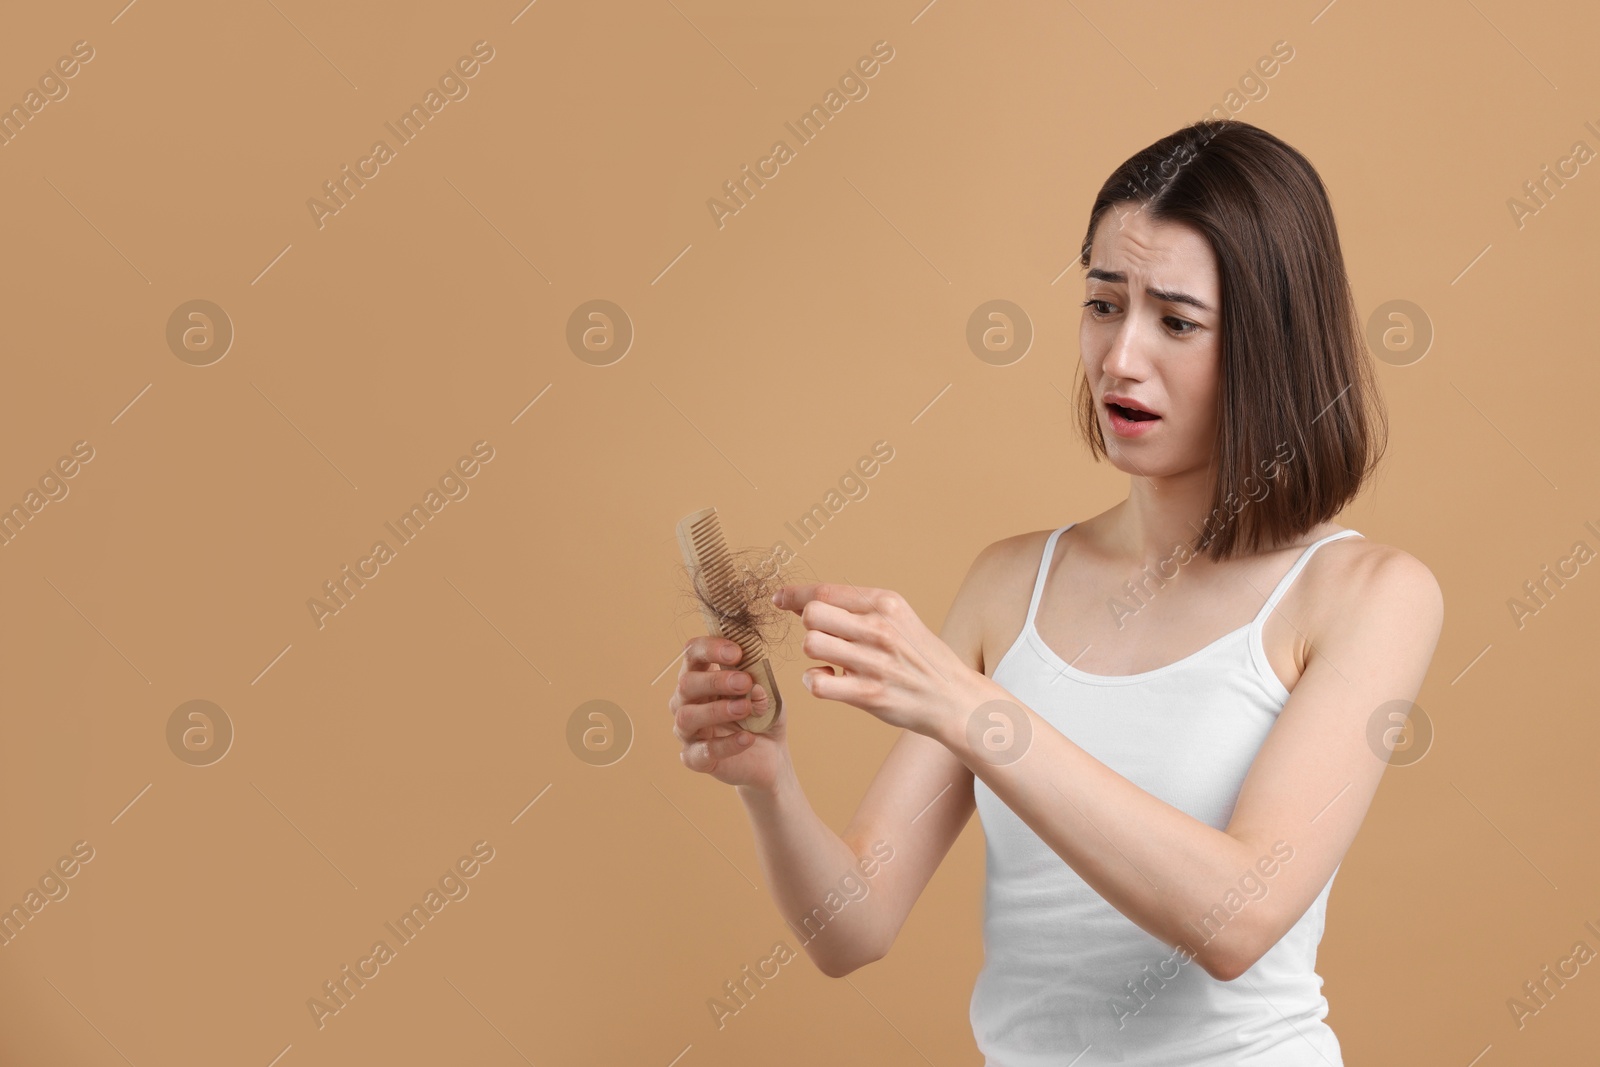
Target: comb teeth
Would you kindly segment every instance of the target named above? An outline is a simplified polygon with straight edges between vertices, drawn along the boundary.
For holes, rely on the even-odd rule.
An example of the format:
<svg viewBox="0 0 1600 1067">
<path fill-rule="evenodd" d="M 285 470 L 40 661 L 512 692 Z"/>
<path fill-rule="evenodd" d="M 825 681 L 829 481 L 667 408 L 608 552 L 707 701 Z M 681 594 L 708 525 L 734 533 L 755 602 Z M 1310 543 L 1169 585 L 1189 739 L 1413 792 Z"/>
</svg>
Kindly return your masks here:
<svg viewBox="0 0 1600 1067">
<path fill-rule="evenodd" d="M 737 576 L 717 512 L 712 508 L 690 517 L 687 528 L 688 545 L 693 555 L 692 564 L 704 586 L 706 595 L 718 613 L 717 628 L 720 635 L 739 644 L 747 661 L 760 658 L 766 654 L 764 643 L 750 627 L 730 617 L 733 612 L 742 608 L 733 585 Z"/>
<path fill-rule="evenodd" d="M 747 672 L 768 693 L 769 707 L 763 715 L 737 720 L 738 728 L 760 733 L 768 732 L 783 714 L 784 704 L 763 640 L 748 624 L 737 620 L 745 613 L 744 593 L 738 588 L 738 572 L 713 506 L 684 517 L 677 525 L 677 534 L 684 561 L 701 592 L 700 610 L 710 633 L 739 644 L 743 657 L 735 669 Z"/>
</svg>

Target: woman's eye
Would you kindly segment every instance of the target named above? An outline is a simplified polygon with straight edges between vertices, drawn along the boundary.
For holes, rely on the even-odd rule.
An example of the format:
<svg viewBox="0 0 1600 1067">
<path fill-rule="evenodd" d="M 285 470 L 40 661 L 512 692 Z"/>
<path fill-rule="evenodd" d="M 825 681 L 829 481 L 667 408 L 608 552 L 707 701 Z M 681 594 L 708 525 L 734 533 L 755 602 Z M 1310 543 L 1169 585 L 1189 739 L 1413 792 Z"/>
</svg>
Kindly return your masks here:
<svg viewBox="0 0 1600 1067">
<path fill-rule="evenodd" d="M 1201 328 L 1196 324 L 1175 316 L 1168 316 L 1164 320 L 1177 336 L 1184 336 Z M 1082 302 L 1081 306 L 1090 309 L 1091 313 L 1097 317 L 1102 317 L 1111 313 L 1108 309 L 1113 306 L 1107 301 L 1094 299 L 1089 299 Z"/>
</svg>

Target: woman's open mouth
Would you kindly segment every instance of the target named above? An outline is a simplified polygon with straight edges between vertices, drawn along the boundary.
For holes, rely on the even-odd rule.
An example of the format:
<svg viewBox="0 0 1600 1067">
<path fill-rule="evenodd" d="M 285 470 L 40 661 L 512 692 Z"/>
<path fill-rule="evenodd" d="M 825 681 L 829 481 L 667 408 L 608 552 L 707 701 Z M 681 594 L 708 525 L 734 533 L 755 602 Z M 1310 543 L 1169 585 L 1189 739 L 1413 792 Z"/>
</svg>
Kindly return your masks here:
<svg viewBox="0 0 1600 1067">
<path fill-rule="evenodd" d="M 1152 413 L 1116 404 L 1108 404 L 1109 408 L 1126 420 L 1135 421 L 1148 421 L 1159 417 Z"/>
<path fill-rule="evenodd" d="M 1107 402 L 1106 406 L 1114 432 L 1123 437 L 1134 437 L 1142 435 L 1154 428 L 1154 423 L 1160 421 L 1160 417 L 1152 413 Z"/>
</svg>

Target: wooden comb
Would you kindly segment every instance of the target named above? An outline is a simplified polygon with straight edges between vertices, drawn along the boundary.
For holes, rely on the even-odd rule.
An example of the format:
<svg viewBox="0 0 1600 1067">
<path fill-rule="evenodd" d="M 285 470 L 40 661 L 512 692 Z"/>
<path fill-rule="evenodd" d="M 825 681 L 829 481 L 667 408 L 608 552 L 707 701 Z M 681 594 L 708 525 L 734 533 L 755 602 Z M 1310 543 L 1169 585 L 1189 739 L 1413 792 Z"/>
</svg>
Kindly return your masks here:
<svg viewBox="0 0 1600 1067">
<path fill-rule="evenodd" d="M 752 732 L 765 733 L 781 713 L 783 704 L 765 645 L 759 634 L 733 617 L 744 609 L 733 585 L 734 565 L 715 507 L 707 507 L 684 517 L 677 525 L 677 534 L 684 561 L 703 596 L 697 598 L 709 633 L 737 643 L 743 654 L 741 661 L 731 669 L 746 672 L 764 689 L 769 701 L 767 714 L 734 720 L 734 724 Z"/>
</svg>

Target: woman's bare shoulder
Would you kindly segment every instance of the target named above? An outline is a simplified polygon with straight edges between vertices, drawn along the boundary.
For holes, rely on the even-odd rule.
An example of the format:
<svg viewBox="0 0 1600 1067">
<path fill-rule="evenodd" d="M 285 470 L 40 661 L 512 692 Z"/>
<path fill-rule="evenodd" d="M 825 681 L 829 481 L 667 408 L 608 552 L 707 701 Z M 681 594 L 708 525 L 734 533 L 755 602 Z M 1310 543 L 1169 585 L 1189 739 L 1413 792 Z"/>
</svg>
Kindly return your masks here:
<svg viewBox="0 0 1600 1067">
<path fill-rule="evenodd" d="M 1045 543 L 1056 528 L 1046 528 L 1012 535 L 990 543 L 978 554 L 978 560 L 992 567 L 1011 568 L 1024 564 L 1036 566 Z"/>
<path fill-rule="evenodd" d="M 1020 585 L 1030 588 L 1037 572 L 1046 542 L 1058 527 L 1053 527 L 1011 535 L 986 545 L 978 554 L 972 565 L 970 575 L 989 593 L 995 594 L 1002 600 L 1009 601 L 1016 586 Z"/>
<path fill-rule="evenodd" d="M 1030 592 L 1045 544 L 1055 527 L 1012 535 L 988 544 L 977 553 L 947 617 L 946 638 L 976 669 L 983 670 L 999 643 L 997 635 L 1008 632 L 1014 637 L 1024 623 Z"/>
<path fill-rule="evenodd" d="M 1416 603 L 1421 610 L 1433 610 L 1442 604 L 1442 593 L 1436 577 L 1425 563 L 1400 547 L 1361 536 L 1338 539 L 1323 546 L 1307 564 L 1304 586 L 1318 622 L 1351 617 L 1351 613 L 1375 595 L 1395 595 Z"/>
<path fill-rule="evenodd" d="M 1400 547 L 1375 540 L 1357 532 L 1359 536 L 1342 538 L 1324 545 L 1307 566 L 1325 580 L 1338 583 L 1386 572 L 1394 580 L 1414 582 L 1433 578 L 1431 570 L 1418 558 Z M 1336 528 L 1328 532 L 1338 533 L 1350 528 Z"/>
</svg>

